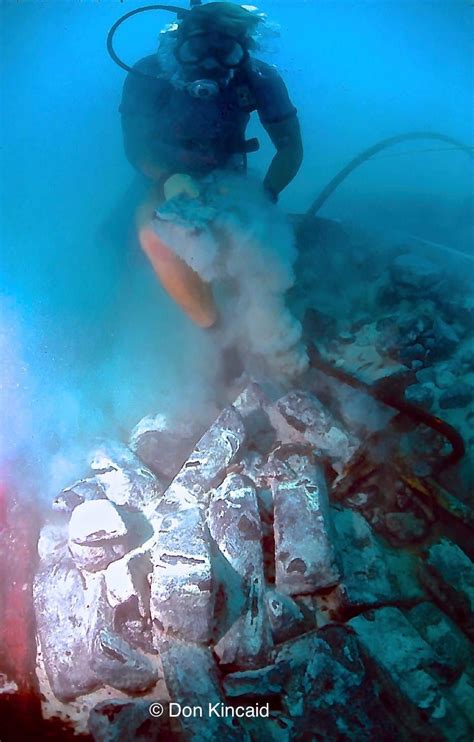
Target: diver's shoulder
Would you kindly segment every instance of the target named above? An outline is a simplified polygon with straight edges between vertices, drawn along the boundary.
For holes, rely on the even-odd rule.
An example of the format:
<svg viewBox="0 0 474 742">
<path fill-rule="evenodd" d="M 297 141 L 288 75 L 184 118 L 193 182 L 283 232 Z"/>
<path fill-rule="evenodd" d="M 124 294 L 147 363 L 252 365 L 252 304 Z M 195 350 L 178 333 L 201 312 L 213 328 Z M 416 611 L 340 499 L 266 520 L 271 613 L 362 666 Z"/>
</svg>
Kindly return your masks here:
<svg viewBox="0 0 474 742">
<path fill-rule="evenodd" d="M 156 54 L 151 54 L 140 59 L 134 64 L 132 69 L 139 72 L 152 75 L 156 75 L 160 70 L 160 66 Z"/>
<path fill-rule="evenodd" d="M 155 55 L 150 55 L 137 61 L 127 75 L 123 85 L 122 98 L 120 109 L 121 113 L 136 113 L 139 111 L 148 111 L 155 108 L 158 99 L 162 100 L 164 94 L 167 95 L 168 87 L 168 83 L 160 77 L 160 67 Z"/>
<path fill-rule="evenodd" d="M 250 78 L 255 78 L 256 80 L 264 78 L 269 79 L 281 77 L 277 67 L 254 57 L 250 57 L 247 67 Z"/>
</svg>

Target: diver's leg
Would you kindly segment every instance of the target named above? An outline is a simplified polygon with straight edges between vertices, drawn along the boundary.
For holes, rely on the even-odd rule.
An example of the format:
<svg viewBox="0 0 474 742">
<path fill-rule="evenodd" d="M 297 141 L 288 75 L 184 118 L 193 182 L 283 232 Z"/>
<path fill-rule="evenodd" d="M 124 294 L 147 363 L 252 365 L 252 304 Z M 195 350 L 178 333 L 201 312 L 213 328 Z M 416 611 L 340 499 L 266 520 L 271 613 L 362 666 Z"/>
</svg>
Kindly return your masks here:
<svg viewBox="0 0 474 742">
<path fill-rule="evenodd" d="M 138 231 L 141 246 L 151 263 L 163 287 L 171 297 L 197 325 L 203 328 L 210 328 L 216 323 L 218 316 L 210 284 L 204 282 L 199 275 L 165 245 L 150 226 L 141 226 Z"/>
</svg>

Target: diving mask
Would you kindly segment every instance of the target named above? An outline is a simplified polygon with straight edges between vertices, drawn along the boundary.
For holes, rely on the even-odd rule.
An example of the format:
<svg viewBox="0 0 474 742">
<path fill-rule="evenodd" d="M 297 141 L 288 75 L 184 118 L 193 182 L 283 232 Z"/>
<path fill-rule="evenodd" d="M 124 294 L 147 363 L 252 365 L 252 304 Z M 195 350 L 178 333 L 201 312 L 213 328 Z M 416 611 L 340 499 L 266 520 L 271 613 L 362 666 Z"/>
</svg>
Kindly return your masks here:
<svg viewBox="0 0 474 742">
<path fill-rule="evenodd" d="M 233 69 L 239 67 L 247 57 L 247 53 L 244 47 L 238 39 L 231 36 L 225 35 L 219 33 L 201 32 L 184 38 L 178 45 L 175 52 L 177 60 L 184 66 L 199 66 L 206 62 L 209 58 L 214 59 L 222 67 L 226 69 Z"/>
</svg>

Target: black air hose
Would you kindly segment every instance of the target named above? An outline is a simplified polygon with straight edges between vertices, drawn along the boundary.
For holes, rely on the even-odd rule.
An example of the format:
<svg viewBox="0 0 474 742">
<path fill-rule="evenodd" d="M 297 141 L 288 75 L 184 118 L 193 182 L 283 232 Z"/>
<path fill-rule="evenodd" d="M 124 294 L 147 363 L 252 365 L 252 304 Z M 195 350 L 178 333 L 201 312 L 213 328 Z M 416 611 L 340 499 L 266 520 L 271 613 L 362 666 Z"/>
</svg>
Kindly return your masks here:
<svg viewBox="0 0 474 742">
<path fill-rule="evenodd" d="M 451 446 L 451 453 L 439 461 L 435 473 L 439 474 L 444 469 L 455 464 L 464 456 L 465 450 L 464 442 L 462 437 L 455 428 L 436 416 L 409 402 L 395 392 L 391 392 L 386 388 L 371 387 L 322 359 L 313 345 L 309 345 L 308 350 L 311 365 L 349 385 L 362 389 L 375 398 L 397 409 L 401 414 L 405 414 L 418 422 L 427 426 L 445 437 Z M 315 216 L 329 197 L 345 178 L 364 162 L 384 148 L 412 139 L 434 139 L 450 143 L 474 159 L 473 148 L 449 136 L 435 132 L 411 132 L 382 140 L 362 152 L 354 158 L 326 185 L 312 204 L 297 227 L 298 232 L 303 231 Z"/>
<path fill-rule="evenodd" d="M 436 416 L 406 400 L 386 385 L 382 386 L 378 385 L 371 386 L 323 359 L 313 344 L 308 344 L 308 354 L 311 366 L 336 379 L 352 387 L 363 391 L 379 401 L 398 410 L 398 412 L 405 415 L 430 428 L 445 438 L 451 446 L 451 452 L 439 460 L 434 468 L 434 473 L 438 474 L 447 467 L 455 464 L 464 456 L 465 448 L 462 437 L 455 428 Z"/>
<path fill-rule="evenodd" d="M 408 133 L 394 136 L 380 141 L 362 152 L 350 161 L 344 168 L 339 171 L 323 189 L 305 214 L 302 221 L 299 226 L 299 229 L 304 228 L 309 220 L 316 215 L 323 205 L 345 178 L 355 170 L 361 164 L 383 149 L 390 146 L 395 145 L 404 141 L 415 139 L 434 139 L 449 143 L 468 154 L 473 159 L 474 155 L 472 148 L 457 140 L 449 136 L 435 132 L 410 132 Z"/>
<path fill-rule="evenodd" d="M 179 19 L 189 12 L 184 8 L 172 5 L 159 4 L 159 5 L 142 6 L 131 11 L 122 16 L 113 24 L 108 33 L 107 38 L 107 51 L 114 62 L 123 69 L 128 72 L 141 77 L 156 79 L 153 76 L 146 73 L 143 73 L 122 61 L 115 51 L 113 44 L 115 34 L 120 25 L 133 16 L 151 10 L 162 10 L 171 12 L 176 14 Z"/>
</svg>

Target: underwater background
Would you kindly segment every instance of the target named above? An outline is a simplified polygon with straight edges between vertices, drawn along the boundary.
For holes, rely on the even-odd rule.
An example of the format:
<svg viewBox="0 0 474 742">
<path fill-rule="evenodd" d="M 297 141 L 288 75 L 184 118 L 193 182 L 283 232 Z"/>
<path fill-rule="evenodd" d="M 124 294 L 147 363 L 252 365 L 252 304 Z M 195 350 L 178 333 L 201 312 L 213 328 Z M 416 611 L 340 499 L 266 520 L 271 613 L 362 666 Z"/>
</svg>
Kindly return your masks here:
<svg viewBox="0 0 474 742">
<path fill-rule="evenodd" d="M 259 8 L 269 16 L 257 57 L 279 68 L 299 115 L 305 152 L 302 168 L 274 206 L 260 185 L 275 150 L 254 113 L 246 135 L 260 139 L 244 179 L 230 172 L 210 176 L 198 198 L 166 201 L 159 209 L 172 248 L 212 283 L 221 323 L 211 333 L 195 326 L 159 285 L 135 234 L 134 215 L 146 188 L 124 156 L 119 110 L 125 74 L 107 55 L 106 37 L 114 21 L 138 6 L 130 0 L 0 0 L 0 409 L 0 739 L 143 739 L 340 739 L 409 742 L 415 738 L 470 742 L 474 728 L 474 510 L 474 123 L 473 6 L 461 0 L 265 0 Z M 175 19 L 167 12 L 149 12 L 132 17 L 115 35 L 118 56 L 130 64 L 156 50 L 160 29 Z M 267 702 L 272 718 L 226 720 L 171 719 L 170 706 L 214 698 L 229 704 Z M 450 140 L 416 137 L 383 149 L 351 172 L 317 210 L 314 200 L 351 159 L 381 140 L 412 132 L 439 133 Z M 250 378 L 221 379 L 239 355 Z M 207 209 L 198 236 L 188 226 Z"/>
<path fill-rule="evenodd" d="M 136 201 L 135 174 L 123 154 L 118 106 L 125 74 L 107 56 L 104 39 L 116 17 L 135 7 L 135 3 L 49 0 L 18 2 L 2 1 L 1 141 L 2 401 L 1 445 L 4 468 L 37 495 L 48 499 L 83 469 L 85 452 L 95 436 L 122 437 L 146 413 L 196 412 L 211 399 L 207 337 L 194 327 L 159 287 L 133 236 L 132 217 Z M 299 112 L 306 155 L 300 173 L 281 198 L 281 207 L 291 213 L 303 213 L 329 179 L 352 157 L 381 138 L 409 131 L 440 131 L 468 144 L 472 143 L 472 7 L 464 1 L 437 2 L 399 1 L 322 2 L 273 0 L 260 6 L 279 27 L 280 35 L 262 57 L 279 67 Z M 407 233 L 472 254 L 473 185 L 472 165 L 465 153 L 440 142 L 417 140 L 384 151 L 349 177 L 326 203 L 319 216 L 345 220 L 364 229 L 390 234 Z M 117 50 L 129 64 L 154 50 L 159 29 L 173 18 L 157 11 L 133 18 L 117 35 Z M 250 169 L 263 176 L 273 150 L 265 133 L 254 119 L 247 136 L 258 135 L 262 149 L 250 157 Z M 334 280 L 342 296 L 355 280 L 341 268 Z M 446 261 L 464 263 L 455 253 L 446 253 Z"/>
</svg>

